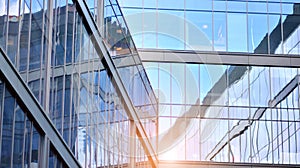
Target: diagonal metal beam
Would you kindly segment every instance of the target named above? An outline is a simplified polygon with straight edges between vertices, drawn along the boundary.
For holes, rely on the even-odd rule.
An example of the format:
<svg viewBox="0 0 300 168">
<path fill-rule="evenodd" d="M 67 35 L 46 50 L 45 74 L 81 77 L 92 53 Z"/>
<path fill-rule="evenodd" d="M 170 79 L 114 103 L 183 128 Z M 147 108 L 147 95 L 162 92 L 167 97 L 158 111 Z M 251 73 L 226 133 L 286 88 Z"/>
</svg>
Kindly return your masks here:
<svg viewBox="0 0 300 168">
<path fill-rule="evenodd" d="M 82 17 L 84 25 L 91 38 L 91 40 L 103 64 L 112 80 L 112 82 L 115 87 L 115 89 L 124 105 L 124 108 L 130 120 L 134 121 L 136 128 L 137 135 L 153 168 L 154 167 L 157 167 L 158 160 L 152 145 L 142 124 L 135 108 L 131 101 L 131 100 L 124 86 L 111 57 L 106 47 L 105 46 L 104 41 L 101 37 L 95 22 L 89 11 L 85 1 L 79 0 L 72 0 L 76 5 L 77 9 L 79 13 Z"/>
</svg>

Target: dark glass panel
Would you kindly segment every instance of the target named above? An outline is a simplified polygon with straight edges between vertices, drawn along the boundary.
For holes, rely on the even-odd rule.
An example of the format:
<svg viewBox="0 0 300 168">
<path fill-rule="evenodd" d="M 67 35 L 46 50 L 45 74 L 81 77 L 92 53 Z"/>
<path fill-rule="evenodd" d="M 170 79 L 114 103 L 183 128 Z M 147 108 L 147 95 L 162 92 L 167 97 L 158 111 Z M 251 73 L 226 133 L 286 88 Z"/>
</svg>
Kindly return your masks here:
<svg viewBox="0 0 300 168">
<path fill-rule="evenodd" d="M 7 89 L 5 92 L 4 106 L 2 124 L 2 134 L 1 161 L 1 167 L 6 168 L 10 167 L 11 163 L 12 146 L 13 140 L 12 138 L 13 128 L 14 113 L 15 107 L 15 100 L 12 96 L 10 92 Z"/>
<path fill-rule="evenodd" d="M 22 166 L 23 162 L 22 162 L 24 154 L 23 149 L 24 139 L 24 135 L 25 117 L 24 112 L 21 110 L 19 106 L 18 105 L 15 116 L 14 141 L 13 158 L 13 167 L 16 168 L 22 168 Z"/>
<path fill-rule="evenodd" d="M 35 127 L 33 127 L 32 134 L 32 143 L 31 158 L 31 164 L 38 166 L 39 160 L 40 143 L 40 135 L 38 131 L 37 131 Z"/>
<path fill-rule="evenodd" d="M 26 117 L 26 121 L 25 125 L 26 123 L 25 132 L 25 136 L 24 141 L 25 139 L 24 148 L 24 164 L 26 165 L 30 165 L 31 161 L 30 160 L 31 151 L 32 131 L 32 125 L 31 121 L 27 118 Z"/>
</svg>

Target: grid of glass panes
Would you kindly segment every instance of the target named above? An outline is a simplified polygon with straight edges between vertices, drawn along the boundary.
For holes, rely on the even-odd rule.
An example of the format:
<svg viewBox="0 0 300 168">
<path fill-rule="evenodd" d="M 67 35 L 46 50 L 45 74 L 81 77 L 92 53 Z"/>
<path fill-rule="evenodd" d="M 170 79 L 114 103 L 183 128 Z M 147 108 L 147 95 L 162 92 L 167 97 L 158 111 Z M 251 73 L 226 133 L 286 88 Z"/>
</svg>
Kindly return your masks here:
<svg viewBox="0 0 300 168">
<path fill-rule="evenodd" d="M 241 0 L 205 0 L 201 1 L 195 0 L 179 0 L 175 1 L 169 0 L 119 0 L 123 12 L 127 21 L 134 40 L 138 48 L 172 49 L 181 50 L 218 51 L 233 52 L 242 52 L 272 54 L 299 54 L 299 48 L 296 44 L 300 41 L 298 36 L 294 36 L 293 41 L 293 46 L 287 43 L 290 35 L 299 29 L 299 0 L 265 0 L 257 1 L 251 0 L 247 1 Z"/>
<path fill-rule="evenodd" d="M 93 166 L 122 165 L 128 163 L 130 155 L 129 150 L 129 121 L 122 104 L 110 80 L 111 80 L 103 66 L 87 32 L 85 27 L 77 11 L 75 6 L 71 0 L 57 0 L 53 1 L 43 0 L 30 0 L 10 1 L 6 0 L 0 2 L 0 29 L 2 33 L 0 35 L 0 46 L 7 54 L 26 82 L 33 93 L 48 113 L 57 129 L 61 134 L 68 145 L 84 167 Z M 141 70 L 141 63 L 138 71 L 136 66 L 133 72 L 137 77 L 133 81 L 137 88 L 143 89 L 144 85 L 141 80 L 139 81 L 141 74 L 144 81 L 146 78 L 145 72 Z M 150 99 L 145 94 L 151 88 L 149 84 L 144 95 L 139 96 L 134 91 L 136 105 L 143 106 L 138 100 L 142 100 L 149 103 Z M 141 107 L 141 112 L 148 113 L 153 113 L 152 104 L 148 103 L 145 107 Z M 140 153 L 135 153 L 136 157 L 145 159 L 144 152 Z M 58 163 L 56 154 L 50 153 L 54 158 L 53 164 Z M 53 10 L 47 8 L 51 3 Z M 154 99 L 154 95 L 150 98 Z"/>
<path fill-rule="evenodd" d="M 148 62 L 144 64 L 153 88 L 157 91 L 157 95 L 159 102 L 159 132 L 158 153 L 160 160 L 184 160 L 203 161 L 232 162 L 286 164 L 299 164 L 300 142 L 299 82 L 299 68 L 224 65 L 176 63 L 166 63 Z"/>
<path fill-rule="evenodd" d="M 39 153 L 40 149 L 40 138 L 41 134 L 37 131 L 36 127 L 23 110 L 19 105 L 16 99 L 5 84 L 5 83 L 0 80 L 0 120 L 1 118 L 0 127 L 0 143 L 1 145 L 0 150 L 1 156 L 0 161 L 1 167 L 9 167 L 13 165 L 15 167 L 19 167 L 23 165 L 27 165 L 38 166 L 40 158 L 41 157 Z"/>
</svg>

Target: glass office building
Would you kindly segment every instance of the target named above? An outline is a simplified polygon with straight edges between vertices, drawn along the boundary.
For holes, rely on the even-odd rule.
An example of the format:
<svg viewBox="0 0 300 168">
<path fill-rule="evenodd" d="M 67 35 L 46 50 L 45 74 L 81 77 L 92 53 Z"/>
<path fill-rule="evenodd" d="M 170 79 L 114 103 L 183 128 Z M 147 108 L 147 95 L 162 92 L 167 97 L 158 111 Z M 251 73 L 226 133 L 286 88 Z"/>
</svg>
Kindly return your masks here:
<svg viewBox="0 0 300 168">
<path fill-rule="evenodd" d="M 157 106 L 155 97 L 121 13 L 119 6 L 116 1 L 80 1 L 56 0 L 52 1 L 44 0 L 6 0 L 0 2 L 0 46 L 1 50 L 0 101 L 0 156 L 0 167 L 6 168 L 13 167 L 130 167 L 138 166 L 143 167 L 157 166 L 154 149 L 156 144 L 156 126 Z"/>
<path fill-rule="evenodd" d="M 299 91 L 299 32 L 300 2 L 296 0 L 201 0 L 120 0 L 120 4 L 132 35 L 159 103 L 158 118 L 158 148 L 157 153 L 161 165 L 183 166 L 194 165 L 200 166 L 218 162 L 217 166 L 236 165 L 251 166 L 287 166 L 298 167 L 300 162 Z"/>
<path fill-rule="evenodd" d="M 299 45 L 300 37 L 300 2 L 288 0 L 141 0 L 4 0 L 0 2 L 0 168 L 21 167 L 155 167 L 300 167 L 300 118 L 299 79 L 300 69 Z"/>
</svg>

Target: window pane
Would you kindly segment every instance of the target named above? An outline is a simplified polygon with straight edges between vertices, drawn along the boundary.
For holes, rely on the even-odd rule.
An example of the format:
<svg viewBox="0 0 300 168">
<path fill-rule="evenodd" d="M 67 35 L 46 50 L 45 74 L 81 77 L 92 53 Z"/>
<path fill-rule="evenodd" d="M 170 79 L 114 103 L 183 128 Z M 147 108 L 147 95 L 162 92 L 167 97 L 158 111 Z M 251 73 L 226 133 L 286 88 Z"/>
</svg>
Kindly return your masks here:
<svg viewBox="0 0 300 168">
<path fill-rule="evenodd" d="M 186 9 L 202 10 L 212 10 L 212 0 L 200 0 L 202 1 L 196 0 L 186 0 L 185 5 L 186 5 Z"/>
<path fill-rule="evenodd" d="M 268 53 L 268 34 L 267 16 L 263 14 L 249 14 L 248 17 L 248 35 L 249 39 L 248 40 L 249 52 L 258 53 Z"/>
<path fill-rule="evenodd" d="M 158 0 L 158 8 L 162 8 L 177 9 L 183 9 L 184 7 L 184 0 L 175 0 L 177 1 L 171 0 Z"/>
<path fill-rule="evenodd" d="M 34 126 L 32 132 L 33 133 L 32 138 L 32 143 L 31 158 L 31 164 L 36 166 L 37 167 L 38 167 L 39 157 L 39 150 L 40 136 L 38 132 Z"/>
<path fill-rule="evenodd" d="M 239 12 L 246 12 L 246 4 L 245 2 L 231 1 L 227 1 L 227 9 L 228 11 Z"/>
<path fill-rule="evenodd" d="M 186 15 L 186 44 L 189 49 L 196 50 L 208 51 L 212 51 L 212 13 L 210 12 L 187 12 Z"/>
<path fill-rule="evenodd" d="M 227 35 L 226 17 L 226 13 L 220 12 L 215 12 L 213 16 L 214 24 L 214 50 L 217 51 L 224 51 L 228 50 L 226 49 L 227 43 L 226 45 Z"/>
<path fill-rule="evenodd" d="M 230 13 L 228 13 L 228 51 L 233 52 L 247 52 L 247 25 L 246 14 Z"/>
<path fill-rule="evenodd" d="M 171 11 L 173 12 L 167 11 L 159 11 L 158 16 L 158 48 L 169 49 L 184 49 L 184 12 L 176 11 Z"/>
</svg>

